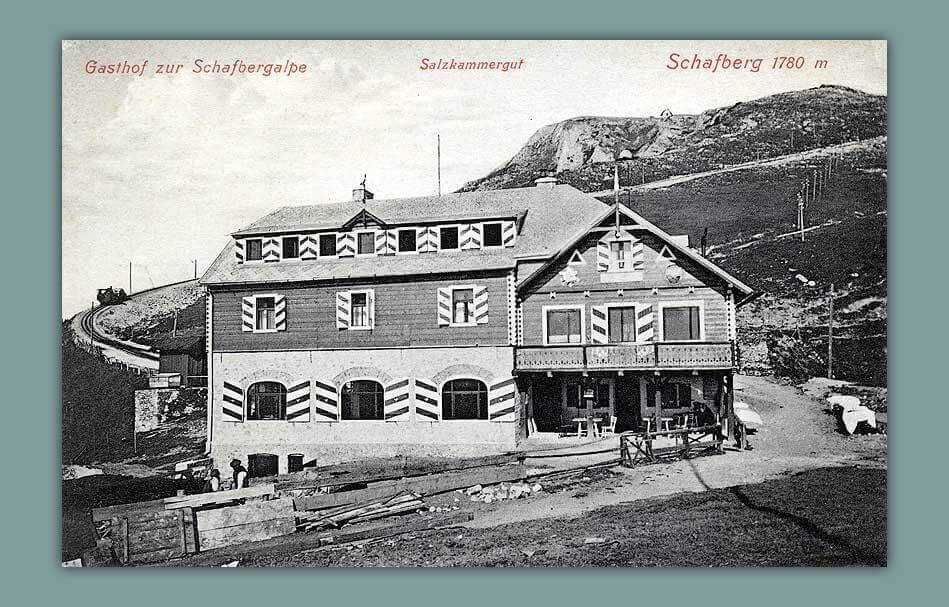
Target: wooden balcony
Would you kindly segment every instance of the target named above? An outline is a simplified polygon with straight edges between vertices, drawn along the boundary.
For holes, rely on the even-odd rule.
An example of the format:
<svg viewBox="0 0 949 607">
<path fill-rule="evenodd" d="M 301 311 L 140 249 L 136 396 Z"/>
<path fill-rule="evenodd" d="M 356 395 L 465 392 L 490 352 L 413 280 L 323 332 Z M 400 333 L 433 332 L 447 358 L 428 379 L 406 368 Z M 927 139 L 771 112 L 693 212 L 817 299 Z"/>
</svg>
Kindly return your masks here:
<svg viewBox="0 0 949 607">
<path fill-rule="evenodd" d="M 516 371 L 585 371 L 608 370 L 684 370 L 731 369 L 735 366 L 734 345 L 731 341 L 719 342 L 657 342 L 638 344 L 525 346 L 517 346 L 515 354 Z"/>
</svg>

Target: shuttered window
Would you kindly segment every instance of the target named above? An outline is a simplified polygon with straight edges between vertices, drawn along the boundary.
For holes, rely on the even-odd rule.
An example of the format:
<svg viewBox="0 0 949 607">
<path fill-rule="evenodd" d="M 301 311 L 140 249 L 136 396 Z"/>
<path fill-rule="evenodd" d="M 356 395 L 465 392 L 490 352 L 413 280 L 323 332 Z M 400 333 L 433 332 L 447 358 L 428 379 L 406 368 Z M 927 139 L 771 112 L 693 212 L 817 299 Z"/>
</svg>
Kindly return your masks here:
<svg viewBox="0 0 949 607">
<path fill-rule="evenodd" d="M 282 420 L 286 418 L 286 399 L 287 391 L 283 384 L 276 382 L 258 382 L 250 386 L 247 391 L 247 420 Z"/>
<path fill-rule="evenodd" d="M 299 239 L 295 236 L 290 237 L 284 237 L 282 240 L 282 259 L 294 259 L 299 257 Z"/>
<path fill-rule="evenodd" d="M 498 223 L 485 223 L 483 226 L 483 246 L 488 247 L 498 247 L 502 245 L 502 225 L 499 221 Z"/>
<path fill-rule="evenodd" d="M 474 323 L 474 300 L 473 289 L 454 289 L 452 292 L 452 322 L 456 324 L 465 324 Z"/>
<path fill-rule="evenodd" d="M 369 316 L 368 309 L 369 307 L 368 294 L 364 292 L 354 292 L 351 296 L 351 319 L 350 326 L 353 328 L 369 326 Z"/>
<path fill-rule="evenodd" d="M 380 383 L 370 380 L 355 380 L 345 383 L 341 391 L 342 409 L 342 420 L 384 420 L 384 389 Z"/>
<path fill-rule="evenodd" d="M 256 317 L 255 330 L 275 330 L 275 317 L 276 305 L 275 298 L 271 297 L 258 297 L 256 301 Z"/>
<path fill-rule="evenodd" d="M 258 261 L 262 260 L 263 250 L 262 239 L 248 239 L 246 242 L 246 257 L 247 261 Z"/>
<path fill-rule="evenodd" d="M 611 255 L 611 270 L 618 271 L 626 270 L 631 268 L 630 262 L 631 252 L 631 241 L 615 241 L 610 243 Z"/>
<path fill-rule="evenodd" d="M 609 342 L 613 343 L 632 342 L 636 342 L 636 311 L 634 307 L 609 307 L 608 315 Z"/>
<path fill-rule="evenodd" d="M 417 234 L 415 229 L 398 230 L 398 252 L 415 252 L 417 249 Z"/>
<path fill-rule="evenodd" d="M 454 250 L 459 248 L 459 235 L 457 226 L 453 226 L 449 227 L 440 227 L 440 249 L 445 250 Z"/>
<path fill-rule="evenodd" d="M 336 234 L 321 234 L 319 237 L 319 255 L 322 257 L 335 256 L 337 252 Z"/>
<path fill-rule="evenodd" d="M 442 392 L 442 419 L 446 420 L 469 419 L 488 419 L 488 393 L 486 385 L 481 381 L 474 379 L 456 379 L 446 383 Z"/>
<path fill-rule="evenodd" d="M 357 241 L 357 254 L 363 255 L 375 253 L 375 234 L 372 232 L 362 232 L 358 234 Z"/>
</svg>

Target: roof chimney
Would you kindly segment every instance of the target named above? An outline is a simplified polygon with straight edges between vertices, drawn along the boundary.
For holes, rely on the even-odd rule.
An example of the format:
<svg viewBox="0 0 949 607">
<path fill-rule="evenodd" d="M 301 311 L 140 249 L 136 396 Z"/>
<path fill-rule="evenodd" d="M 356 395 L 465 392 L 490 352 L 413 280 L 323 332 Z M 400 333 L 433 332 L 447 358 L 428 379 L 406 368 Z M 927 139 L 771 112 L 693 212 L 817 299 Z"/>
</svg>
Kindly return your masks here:
<svg viewBox="0 0 949 607">
<path fill-rule="evenodd" d="M 355 202 L 364 202 L 373 199 L 374 195 L 372 192 L 366 189 L 364 185 L 360 185 L 360 186 L 352 190 L 352 200 Z"/>
<path fill-rule="evenodd" d="M 555 177 L 549 176 L 545 176 L 535 180 L 536 187 L 544 187 L 551 188 L 557 185 L 558 181 Z"/>
</svg>

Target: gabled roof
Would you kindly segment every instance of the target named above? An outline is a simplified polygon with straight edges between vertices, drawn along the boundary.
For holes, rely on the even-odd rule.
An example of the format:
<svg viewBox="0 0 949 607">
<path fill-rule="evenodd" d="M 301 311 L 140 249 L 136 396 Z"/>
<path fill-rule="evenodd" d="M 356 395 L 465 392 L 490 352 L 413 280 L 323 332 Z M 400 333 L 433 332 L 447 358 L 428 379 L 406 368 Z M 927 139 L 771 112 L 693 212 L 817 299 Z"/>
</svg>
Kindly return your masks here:
<svg viewBox="0 0 949 607">
<path fill-rule="evenodd" d="M 563 243 L 575 237 L 579 227 L 586 227 L 607 209 L 603 202 L 568 185 L 491 190 L 402 199 L 357 201 L 281 208 L 235 233 L 235 237 L 339 229 L 364 210 L 387 226 L 432 223 L 456 223 L 505 218 L 516 219 L 519 229 L 515 245 L 511 248 L 348 258 L 237 264 L 232 244 L 226 247 L 201 279 L 203 285 L 220 285 L 367 278 L 383 276 L 406 276 L 433 273 L 512 269 L 521 258 L 545 259 L 558 252 Z"/>
</svg>

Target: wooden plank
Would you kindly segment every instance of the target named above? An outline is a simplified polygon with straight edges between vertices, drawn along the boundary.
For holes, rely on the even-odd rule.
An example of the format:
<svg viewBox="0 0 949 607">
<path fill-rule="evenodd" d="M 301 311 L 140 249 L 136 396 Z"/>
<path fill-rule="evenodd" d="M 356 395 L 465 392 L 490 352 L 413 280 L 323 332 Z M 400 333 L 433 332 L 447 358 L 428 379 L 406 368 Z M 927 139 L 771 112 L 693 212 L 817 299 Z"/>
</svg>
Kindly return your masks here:
<svg viewBox="0 0 949 607">
<path fill-rule="evenodd" d="M 243 499 L 273 495 L 275 491 L 274 484 L 269 484 L 233 490 L 182 496 L 165 499 L 164 509 L 168 510 L 186 507 L 195 507 L 213 504 L 218 504 Z"/>
<path fill-rule="evenodd" d="M 289 498 L 260 502 L 211 510 L 197 512 L 195 516 L 196 520 L 196 527 L 199 533 L 208 530 L 247 524 L 294 516 L 293 500 Z"/>
<path fill-rule="evenodd" d="M 366 539 L 388 537 L 419 531 L 442 528 L 460 525 L 475 518 L 472 512 L 460 512 L 442 516 L 423 517 L 419 520 L 407 523 L 379 525 L 356 531 L 345 531 L 320 534 L 319 536 L 321 543 L 332 544 L 341 544 Z"/>
<path fill-rule="evenodd" d="M 138 532 L 130 532 L 128 537 L 130 554 L 142 553 L 164 548 L 170 548 L 181 546 L 183 551 L 183 544 L 180 540 L 181 534 L 181 529 L 172 526 L 164 528 Z"/>
<path fill-rule="evenodd" d="M 198 532 L 198 547 L 200 551 L 204 551 L 240 543 L 257 541 L 295 533 L 295 522 L 293 517 L 254 522 L 247 524 L 207 530 Z"/>
<path fill-rule="evenodd" d="M 334 507 L 393 496 L 403 492 L 409 492 L 430 495 L 480 484 L 484 485 L 523 479 L 526 475 L 526 467 L 522 464 L 466 470 L 421 477 L 406 478 L 395 482 L 384 482 L 376 486 L 365 489 L 295 498 L 294 503 L 296 510 L 310 510 Z"/>
<path fill-rule="evenodd" d="M 162 499 L 140 502 L 128 504 L 123 504 L 94 508 L 92 511 L 92 516 L 93 522 L 100 522 L 108 520 L 114 517 L 120 517 L 129 513 L 136 512 L 145 512 L 153 510 L 163 510 L 165 501 Z"/>
</svg>

